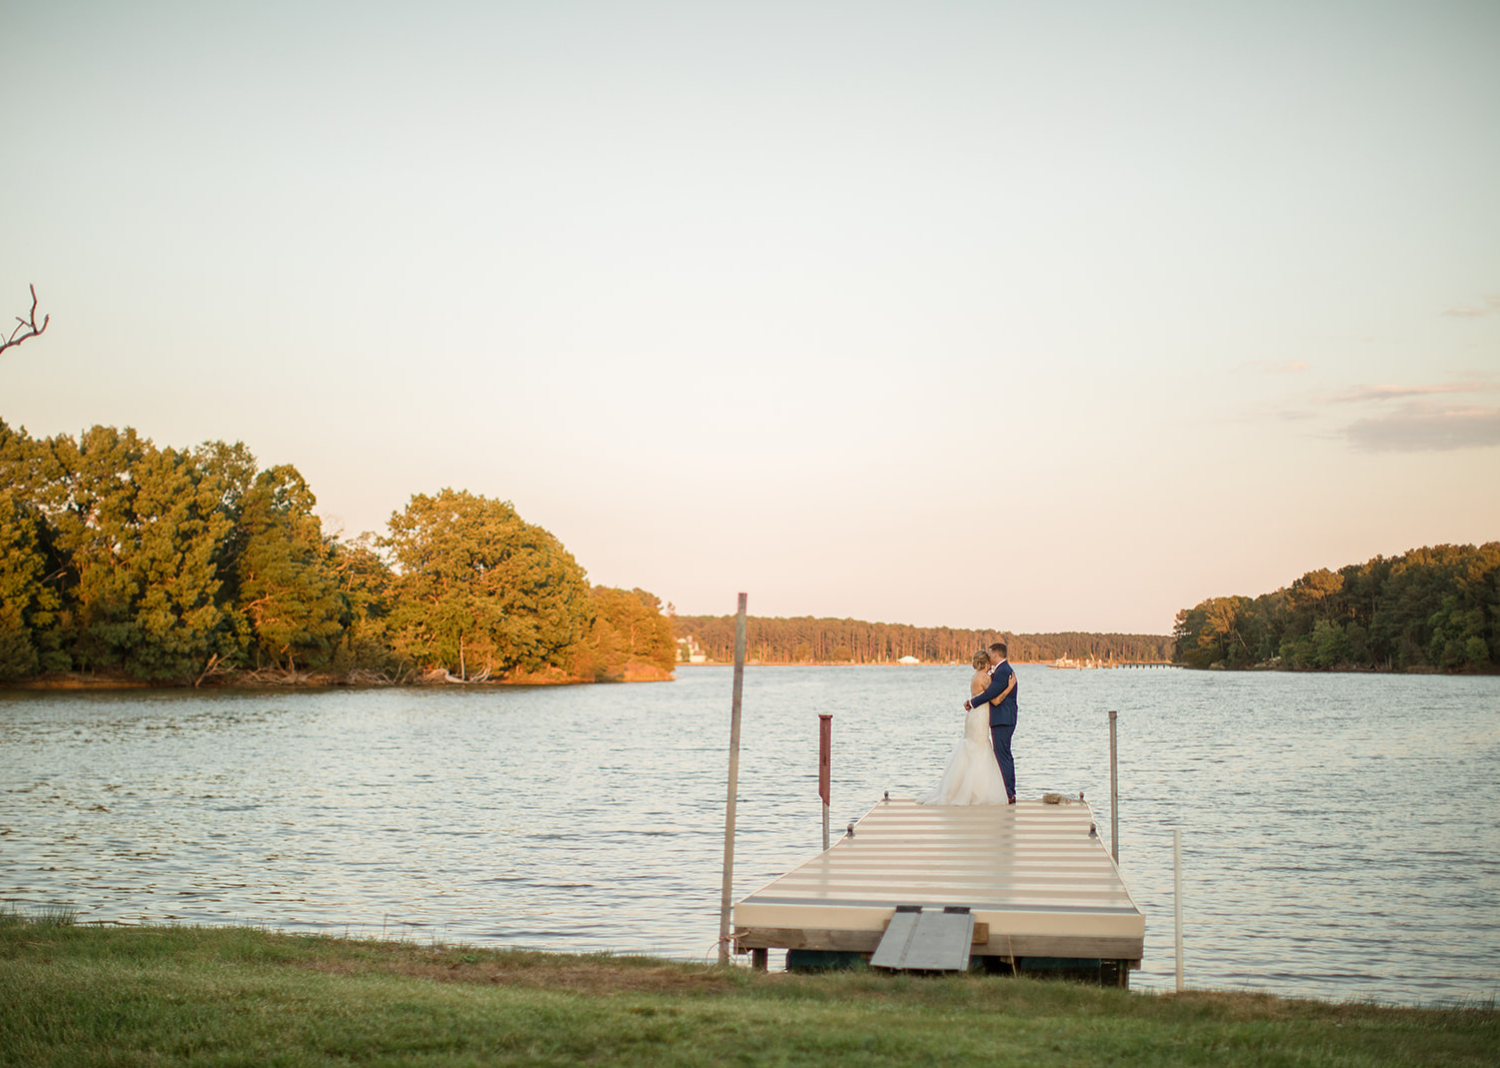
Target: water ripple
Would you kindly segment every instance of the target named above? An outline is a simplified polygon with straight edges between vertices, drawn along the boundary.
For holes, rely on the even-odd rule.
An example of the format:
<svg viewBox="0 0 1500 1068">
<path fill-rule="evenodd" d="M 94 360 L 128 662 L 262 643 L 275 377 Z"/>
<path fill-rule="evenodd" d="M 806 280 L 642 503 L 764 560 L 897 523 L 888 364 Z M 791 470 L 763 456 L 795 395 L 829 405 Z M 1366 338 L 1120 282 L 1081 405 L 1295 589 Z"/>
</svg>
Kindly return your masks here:
<svg viewBox="0 0 1500 1068">
<path fill-rule="evenodd" d="M 24 909 L 66 903 L 87 919 L 115 922 L 249 923 L 338 934 L 390 934 L 538 948 L 656 952 L 692 960 L 711 955 L 717 932 L 730 681 L 727 668 L 691 668 L 672 684 L 476 691 L 419 690 L 307 693 L 4 694 L 0 699 L 0 901 Z M 1149 925 L 1140 988 L 1172 986 L 1172 829 L 1184 830 L 1185 967 L 1190 985 L 1404 1002 L 1493 998 L 1500 987 L 1499 866 L 1500 679 L 1116 671 L 1060 672 L 1022 666 L 1022 718 L 1016 741 L 1023 794 L 1084 791 L 1108 835 L 1108 708 L 1120 710 L 1121 870 Z M 817 713 L 834 713 L 833 827 L 859 817 L 884 791 L 909 796 L 930 786 L 960 730 L 967 668 L 904 669 L 758 668 L 747 673 L 734 890 L 744 895 L 804 859 L 820 844 L 816 754 Z"/>
</svg>

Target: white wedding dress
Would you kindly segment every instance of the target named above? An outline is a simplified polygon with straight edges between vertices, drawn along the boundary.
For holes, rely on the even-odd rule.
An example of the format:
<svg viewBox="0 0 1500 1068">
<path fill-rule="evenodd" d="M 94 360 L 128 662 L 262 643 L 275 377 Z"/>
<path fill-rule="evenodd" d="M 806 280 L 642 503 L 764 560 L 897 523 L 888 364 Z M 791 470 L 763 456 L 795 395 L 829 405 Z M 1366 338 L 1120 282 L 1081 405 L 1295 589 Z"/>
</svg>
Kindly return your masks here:
<svg viewBox="0 0 1500 1068">
<path fill-rule="evenodd" d="M 1004 805 L 1007 801 L 1007 795 L 992 744 L 989 723 L 989 705 L 981 705 L 966 713 L 964 735 L 950 756 L 940 781 L 933 791 L 919 800 L 920 805 Z"/>
</svg>

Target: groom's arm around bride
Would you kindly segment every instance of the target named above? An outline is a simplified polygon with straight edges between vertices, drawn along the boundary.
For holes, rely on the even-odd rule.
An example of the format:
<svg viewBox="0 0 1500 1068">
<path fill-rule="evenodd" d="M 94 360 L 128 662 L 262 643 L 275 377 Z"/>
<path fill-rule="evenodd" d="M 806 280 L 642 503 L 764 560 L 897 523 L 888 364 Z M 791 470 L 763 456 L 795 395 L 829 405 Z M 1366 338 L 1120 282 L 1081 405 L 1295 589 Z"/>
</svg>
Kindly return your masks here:
<svg viewBox="0 0 1500 1068">
<path fill-rule="evenodd" d="M 999 699 L 1009 698 L 1015 685 L 1014 673 L 1005 656 L 1006 651 L 1005 646 L 998 643 L 989 650 L 992 663 L 990 684 L 984 691 L 971 697 L 963 706 L 966 711 L 978 706 L 991 703 Z"/>
</svg>

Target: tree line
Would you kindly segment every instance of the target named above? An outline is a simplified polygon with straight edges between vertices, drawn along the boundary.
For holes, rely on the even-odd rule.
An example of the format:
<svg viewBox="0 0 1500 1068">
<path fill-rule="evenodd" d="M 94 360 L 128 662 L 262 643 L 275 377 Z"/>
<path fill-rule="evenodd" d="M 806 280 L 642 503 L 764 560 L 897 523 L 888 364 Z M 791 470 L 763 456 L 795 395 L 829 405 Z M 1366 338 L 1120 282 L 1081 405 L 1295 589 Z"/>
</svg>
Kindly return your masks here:
<svg viewBox="0 0 1500 1068">
<path fill-rule="evenodd" d="M 158 446 L 129 428 L 95 427 L 77 436 L 34 438 L 0 421 L 0 682 L 86 672 L 171 684 L 242 678 L 375 682 L 438 677 L 457 681 L 598 680 L 670 676 L 676 647 L 659 599 L 647 592 L 590 586 L 583 568 L 552 534 L 522 519 L 509 503 L 450 489 L 415 496 L 389 520 L 387 533 L 344 540 L 323 534 L 311 488 L 290 464 L 261 469 L 242 443 L 210 442 L 189 450 Z"/>
<path fill-rule="evenodd" d="M 749 617 L 746 625 L 747 659 L 765 663 L 832 663 L 871 664 L 894 663 L 907 656 L 938 663 L 968 663 L 974 652 L 996 641 L 1005 641 L 1012 661 L 1021 662 L 1053 661 L 1063 658 L 1165 663 L 1170 655 L 1172 638 L 1162 635 L 1081 633 L 1020 634 L 1004 631 L 915 626 L 846 619 L 802 617 Z M 672 620 L 681 656 L 693 645 L 712 661 L 733 661 L 736 620 L 734 616 L 677 616 Z"/>
<path fill-rule="evenodd" d="M 1235 596 L 1211 598 L 1178 613 L 1173 634 L 1174 660 L 1192 667 L 1234 669 L 1272 667 L 1301 670 L 1493 671 L 1500 667 L 1500 541 L 1479 545 L 1441 545 L 1419 548 L 1391 558 L 1377 556 L 1361 564 L 1308 572 L 1288 586 L 1257 597 Z"/>
</svg>

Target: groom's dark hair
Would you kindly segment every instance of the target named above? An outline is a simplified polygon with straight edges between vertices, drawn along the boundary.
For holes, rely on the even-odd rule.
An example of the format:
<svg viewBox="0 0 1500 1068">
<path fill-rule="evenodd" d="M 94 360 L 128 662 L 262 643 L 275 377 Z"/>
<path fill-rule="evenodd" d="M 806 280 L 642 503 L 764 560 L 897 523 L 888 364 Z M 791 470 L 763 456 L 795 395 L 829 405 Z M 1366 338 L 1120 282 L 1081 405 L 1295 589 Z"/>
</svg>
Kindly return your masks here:
<svg viewBox="0 0 1500 1068">
<path fill-rule="evenodd" d="M 998 653 L 1002 657 L 1008 656 L 1008 649 L 1006 643 L 1002 642 L 994 642 L 989 647 L 990 651 Z"/>
</svg>

